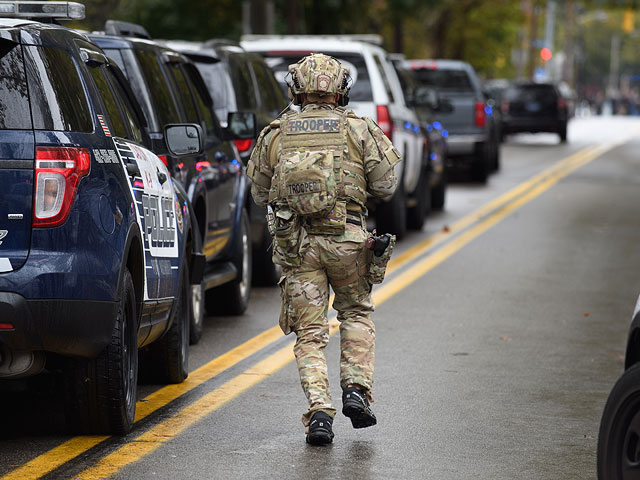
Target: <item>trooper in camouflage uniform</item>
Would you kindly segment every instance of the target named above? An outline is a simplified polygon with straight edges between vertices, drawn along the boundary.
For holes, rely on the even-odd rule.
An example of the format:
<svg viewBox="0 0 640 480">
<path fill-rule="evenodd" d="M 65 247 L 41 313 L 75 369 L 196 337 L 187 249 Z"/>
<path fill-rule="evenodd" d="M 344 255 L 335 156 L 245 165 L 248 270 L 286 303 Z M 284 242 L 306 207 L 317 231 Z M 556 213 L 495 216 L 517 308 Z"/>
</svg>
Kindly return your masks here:
<svg viewBox="0 0 640 480">
<path fill-rule="evenodd" d="M 294 348 L 302 386 L 309 403 L 309 410 L 302 416 L 309 444 L 329 444 L 333 439 L 332 424 L 336 411 L 331 401 L 324 350 L 329 338 L 328 313 L 330 286 L 335 293 L 334 308 L 338 311 L 341 339 L 340 379 L 343 392 L 343 413 L 350 418 L 355 429 L 375 425 L 376 419 L 369 406 L 372 400 L 375 328 L 370 316 L 374 309 L 371 297 L 370 264 L 373 253 L 364 246 L 369 235 L 366 229 L 366 193 L 387 201 L 393 195 L 397 182 L 393 167 L 400 161 L 400 155 L 379 127 L 371 119 L 359 117 L 342 107 L 348 103 L 349 71 L 334 58 L 320 54 L 311 54 L 288 68 L 291 78 L 289 94 L 294 104 L 300 105 L 300 112 L 289 111 L 266 127 L 259 136 L 248 166 L 247 174 L 252 180 L 251 192 L 256 203 L 269 209 L 269 222 L 274 241 L 273 261 L 282 266 L 283 275 L 280 281 L 282 300 L 280 325 L 284 333 L 296 332 L 297 338 Z"/>
</svg>

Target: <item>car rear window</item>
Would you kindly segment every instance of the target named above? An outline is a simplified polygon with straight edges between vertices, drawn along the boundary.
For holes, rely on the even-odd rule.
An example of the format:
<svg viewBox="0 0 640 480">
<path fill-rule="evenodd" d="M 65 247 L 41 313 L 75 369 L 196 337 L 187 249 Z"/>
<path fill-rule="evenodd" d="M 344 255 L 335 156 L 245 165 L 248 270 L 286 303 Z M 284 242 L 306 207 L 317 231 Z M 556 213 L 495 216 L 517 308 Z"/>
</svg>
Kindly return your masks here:
<svg viewBox="0 0 640 480">
<path fill-rule="evenodd" d="M 426 85 L 434 87 L 439 90 L 444 90 L 464 92 L 474 92 L 472 84 L 466 71 L 455 69 L 415 69 L 417 79 L 422 85 Z"/>
<path fill-rule="evenodd" d="M 21 48 L 18 44 L 7 41 L 0 41 L 0 78 L 3 78 L 0 82 L 0 129 L 31 129 L 32 127 L 27 84 Z"/>
<path fill-rule="evenodd" d="M 540 101 L 551 98 L 552 101 L 556 101 L 557 94 L 555 88 L 551 85 L 520 85 L 518 86 L 512 86 L 507 89 L 504 96 L 505 100 L 511 101 L 515 100 L 532 101 Z"/>
<path fill-rule="evenodd" d="M 64 50 L 45 47 L 28 46 L 24 48 L 25 60 L 34 129 L 43 130 L 92 132 L 93 128 L 90 111 L 83 86 L 76 66 L 70 54 Z"/>
<path fill-rule="evenodd" d="M 332 53 L 322 52 L 335 57 L 345 66 L 350 67 L 351 77 L 353 82 L 349 97 L 351 101 L 371 102 L 373 99 L 369 74 L 364 57 L 358 54 Z M 273 69 L 277 79 L 284 85 L 283 89 L 286 94 L 286 85 L 285 78 L 287 74 L 289 65 L 296 63 L 303 57 L 313 52 L 303 52 L 279 55 L 278 52 L 267 53 L 266 61 L 268 66 Z"/>
<path fill-rule="evenodd" d="M 152 100 L 158 120 L 158 124 L 162 126 L 171 123 L 175 123 L 180 120 L 173 97 L 165 76 L 159 63 L 158 58 L 154 52 L 145 50 L 141 50 L 135 49 L 135 55 L 139 62 L 140 67 L 146 83 L 151 93 Z"/>
</svg>

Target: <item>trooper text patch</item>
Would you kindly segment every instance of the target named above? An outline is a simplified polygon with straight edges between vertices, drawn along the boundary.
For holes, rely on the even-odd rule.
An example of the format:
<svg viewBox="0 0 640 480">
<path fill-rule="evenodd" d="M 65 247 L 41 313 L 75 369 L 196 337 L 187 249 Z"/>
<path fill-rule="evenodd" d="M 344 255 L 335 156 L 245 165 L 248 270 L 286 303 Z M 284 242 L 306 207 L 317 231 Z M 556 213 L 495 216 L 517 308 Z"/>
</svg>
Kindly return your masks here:
<svg viewBox="0 0 640 480">
<path fill-rule="evenodd" d="M 288 195 L 299 195 L 303 194 L 319 192 L 321 191 L 320 182 L 318 181 L 309 181 L 307 182 L 303 182 L 287 184 L 287 191 Z"/>
<path fill-rule="evenodd" d="M 313 118 L 315 119 L 294 120 L 288 121 L 287 126 L 286 133 L 289 134 L 318 133 L 332 133 L 339 132 L 339 120 L 331 118 Z"/>
</svg>

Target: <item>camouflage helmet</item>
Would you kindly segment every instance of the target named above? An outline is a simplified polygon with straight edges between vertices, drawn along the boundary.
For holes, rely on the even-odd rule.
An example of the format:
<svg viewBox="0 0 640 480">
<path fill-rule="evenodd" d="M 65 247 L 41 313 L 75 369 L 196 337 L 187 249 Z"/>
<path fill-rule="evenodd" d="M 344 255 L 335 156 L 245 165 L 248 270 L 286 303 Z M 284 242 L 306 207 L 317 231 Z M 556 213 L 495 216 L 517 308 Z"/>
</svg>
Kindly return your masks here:
<svg viewBox="0 0 640 480">
<path fill-rule="evenodd" d="M 291 80 L 289 86 L 295 103 L 300 103 L 300 95 L 305 94 L 330 95 L 337 95 L 341 98 L 348 98 L 349 86 L 349 68 L 342 66 L 338 60 L 332 57 L 319 53 L 315 53 L 304 57 L 295 64 L 290 65 L 288 70 L 291 75 Z"/>
</svg>

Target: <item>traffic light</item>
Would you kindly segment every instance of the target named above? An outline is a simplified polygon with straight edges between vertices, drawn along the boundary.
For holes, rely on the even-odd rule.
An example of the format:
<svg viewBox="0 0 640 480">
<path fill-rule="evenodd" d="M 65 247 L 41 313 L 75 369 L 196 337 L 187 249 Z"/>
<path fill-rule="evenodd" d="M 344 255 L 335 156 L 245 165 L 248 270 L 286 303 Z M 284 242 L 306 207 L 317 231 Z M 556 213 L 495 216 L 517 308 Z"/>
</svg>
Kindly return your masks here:
<svg viewBox="0 0 640 480">
<path fill-rule="evenodd" d="M 546 47 L 541 49 L 540 54 L 541 59 L 545 62 L 549 61 L 552 57 L 552 51 L 548 48 Z"/>
</svg>

